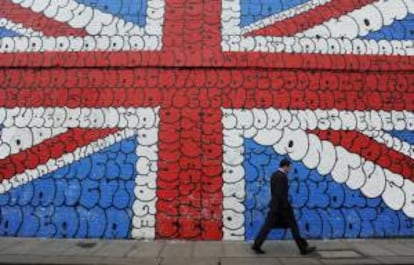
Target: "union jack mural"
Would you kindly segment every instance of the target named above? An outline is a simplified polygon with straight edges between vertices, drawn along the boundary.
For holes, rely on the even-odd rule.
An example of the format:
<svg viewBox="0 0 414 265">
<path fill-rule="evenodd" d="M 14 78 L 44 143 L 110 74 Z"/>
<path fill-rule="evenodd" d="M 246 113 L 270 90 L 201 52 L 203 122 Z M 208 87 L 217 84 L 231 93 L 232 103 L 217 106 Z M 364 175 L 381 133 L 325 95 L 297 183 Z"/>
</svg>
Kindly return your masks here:
<svg viewBox="0 0 414 265">
<path fill-rule="evenodd" d="M 171 239 L 222 240 L 250 240 L 255 236 L 266 214 L 269 197 L 269 178 L 283 157 L 293 160 L 293 171 L 290 175 L 290 197 L 303 234 L 309 238 L 353 238 L 414 236 L 414 105 L 413 22 L 414 2 L 407 0 L 374 1 L 312 0 L 229 0 L 215 1 L 161 0 L 67 0 L 61 1 L 23 0 L 4 0 L 0 8 L 0 235 L 30 237 Z M 290 239 L 289 231 L 275 230 L 270 236 L 274 239 Z"/>
</svg>

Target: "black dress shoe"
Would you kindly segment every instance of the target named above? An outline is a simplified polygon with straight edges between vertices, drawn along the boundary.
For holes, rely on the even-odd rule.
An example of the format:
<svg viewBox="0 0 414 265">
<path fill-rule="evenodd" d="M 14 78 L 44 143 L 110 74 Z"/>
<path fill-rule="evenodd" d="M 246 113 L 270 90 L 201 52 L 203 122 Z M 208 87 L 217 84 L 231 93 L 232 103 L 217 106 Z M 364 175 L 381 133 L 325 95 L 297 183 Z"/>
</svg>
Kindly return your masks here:
<svg viewBox="0 0 414 265">
<path fill-rule="evenodd" d="M 265 251 L 264 251 L 260 248 L 253 245 L 251 248 L 256 254 L 265 254 Z"/>
<path fill-rule="evenodd" d="M 300 251 L 301 255 L 306 255 L 312 253 L 316 251 L 316 247 L 306 247 L 305 249 Z"/>
</svg>

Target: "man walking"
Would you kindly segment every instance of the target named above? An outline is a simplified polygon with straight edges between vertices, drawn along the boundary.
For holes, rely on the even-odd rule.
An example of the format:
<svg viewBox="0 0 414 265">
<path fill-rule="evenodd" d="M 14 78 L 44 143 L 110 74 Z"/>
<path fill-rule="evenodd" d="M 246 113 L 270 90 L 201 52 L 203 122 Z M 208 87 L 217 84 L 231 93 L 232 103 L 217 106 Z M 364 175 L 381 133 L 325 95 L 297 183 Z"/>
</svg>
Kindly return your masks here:
<svg viewBox="0 0 414 265">
<path fill-rule="evenodd" d="M 314 247 L 309 247 L 305 239 L 301 237 L 297 223 L 290 203 L 288 199 L 288 189 L 289 191 L 287 173 L 290 171 L 291 163 L 288 159 L 283 159 L 280 163 L 280 168 L 275 172 L 274 172 L 271 178 L 271 200 L 269 204 L 269 212 L 263 225 L 253 244 L 252 249 L 258 254 L 262 254 L 266 253 L 261 248 L 262 245 L 270 231 L 274 228 L 283 228 L 285 229 L 290 228 L 294 239 L 302 255 L 305 255 L 313 252 L 317 249 Z"/>
</svg>

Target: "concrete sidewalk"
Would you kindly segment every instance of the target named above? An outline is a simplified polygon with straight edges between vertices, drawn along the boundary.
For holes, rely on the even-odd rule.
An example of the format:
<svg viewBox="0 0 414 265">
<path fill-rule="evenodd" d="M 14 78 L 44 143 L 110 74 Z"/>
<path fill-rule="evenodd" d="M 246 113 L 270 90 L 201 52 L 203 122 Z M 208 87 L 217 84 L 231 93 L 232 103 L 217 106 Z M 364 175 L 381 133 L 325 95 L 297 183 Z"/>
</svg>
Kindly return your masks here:
<svg viewBox="0 0 414 265">
<path fill-rule="evenodd" d="M 148 242 L 124 240 L 75 240 L 0 238 L 0 264 L 107 264 L 174 265 L 259 265 L 298 264 L 310 265 L 325 264 L 414 264 L 414 239 L 358 240 L 309 241 L 318 248 L 318 252 L 305 257 L 299 255 L 296 247 L 292 241 L 267 241 L 263 247 L 267 254 L 258 256 L 251 251 L 249 242 L 224 242 L 152 241 Z"/>
</svg>

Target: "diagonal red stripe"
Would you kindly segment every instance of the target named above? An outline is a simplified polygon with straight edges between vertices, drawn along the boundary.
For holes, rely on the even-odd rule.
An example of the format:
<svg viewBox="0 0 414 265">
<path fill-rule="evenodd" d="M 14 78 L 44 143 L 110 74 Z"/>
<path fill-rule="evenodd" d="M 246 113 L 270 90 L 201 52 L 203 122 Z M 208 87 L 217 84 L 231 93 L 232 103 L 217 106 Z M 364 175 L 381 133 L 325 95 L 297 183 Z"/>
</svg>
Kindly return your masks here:
<svg viewBox="0 0 414 265">
<path fill-rule="evenodd" d="M 37 145 L 23 151 L 0 160 L 0 180 L 9 179 L 15 175 L 23 172 L 28 169 L 33 169 L 40 165 L 44 164 L 51 158 L 56 159 L 60 157 L 65 153 L 73 152 L 76 148 L 85 146 L 99 139 L 107 136 L 119 130 L 113 128 L 109 129 L 86 129 L 76 128 L 74 129 L 70 129 L 66 132 L 44 141 Z"/>
<path fill-rule="evenodd" d="M 0 17 L 3 17 L 16 23 L 20 23 L 37 31 L 41 31 L 47 36 L 86 36 L 87 34 L 85 30 L 81 29 L 76 29 L 71 27 L 67 24 L 46 17 L 27 8 L 22 7 L 18 4 L 13 3 L 9 0 L 3 0 L 1 4 L 0 13 Z"/>
<path fill-rule="evenodd" d="M 253 31 L 246 34 L 252 36 L 264 35 L 279 36 L 291 36 L 304 31 L 333 18 L 337 18 L 354 10 L 375 2 L 375 0 L 332 0 L 332 1 L 324 5 L 319 6 L 309 11 L 279 22 L 277 22 L 264 28 Z"/>
<path fill-rule="evenodd" d="M 353 131 L 316 130 L 311 130 L 307 132 L 317 135 L 321 140 L 328 140 L 334 145 L 343 147 L 350 152 L 358 154 L 366 159 L 371 161 L 379 165 L 384 168 L 386 168 L 395 173 L 399 174 L 408 179 L 414 180 L 414 160 L 407 156 L 388 147 L 384 144 L 382 144 L 361 133 Z"/>
</svg>

